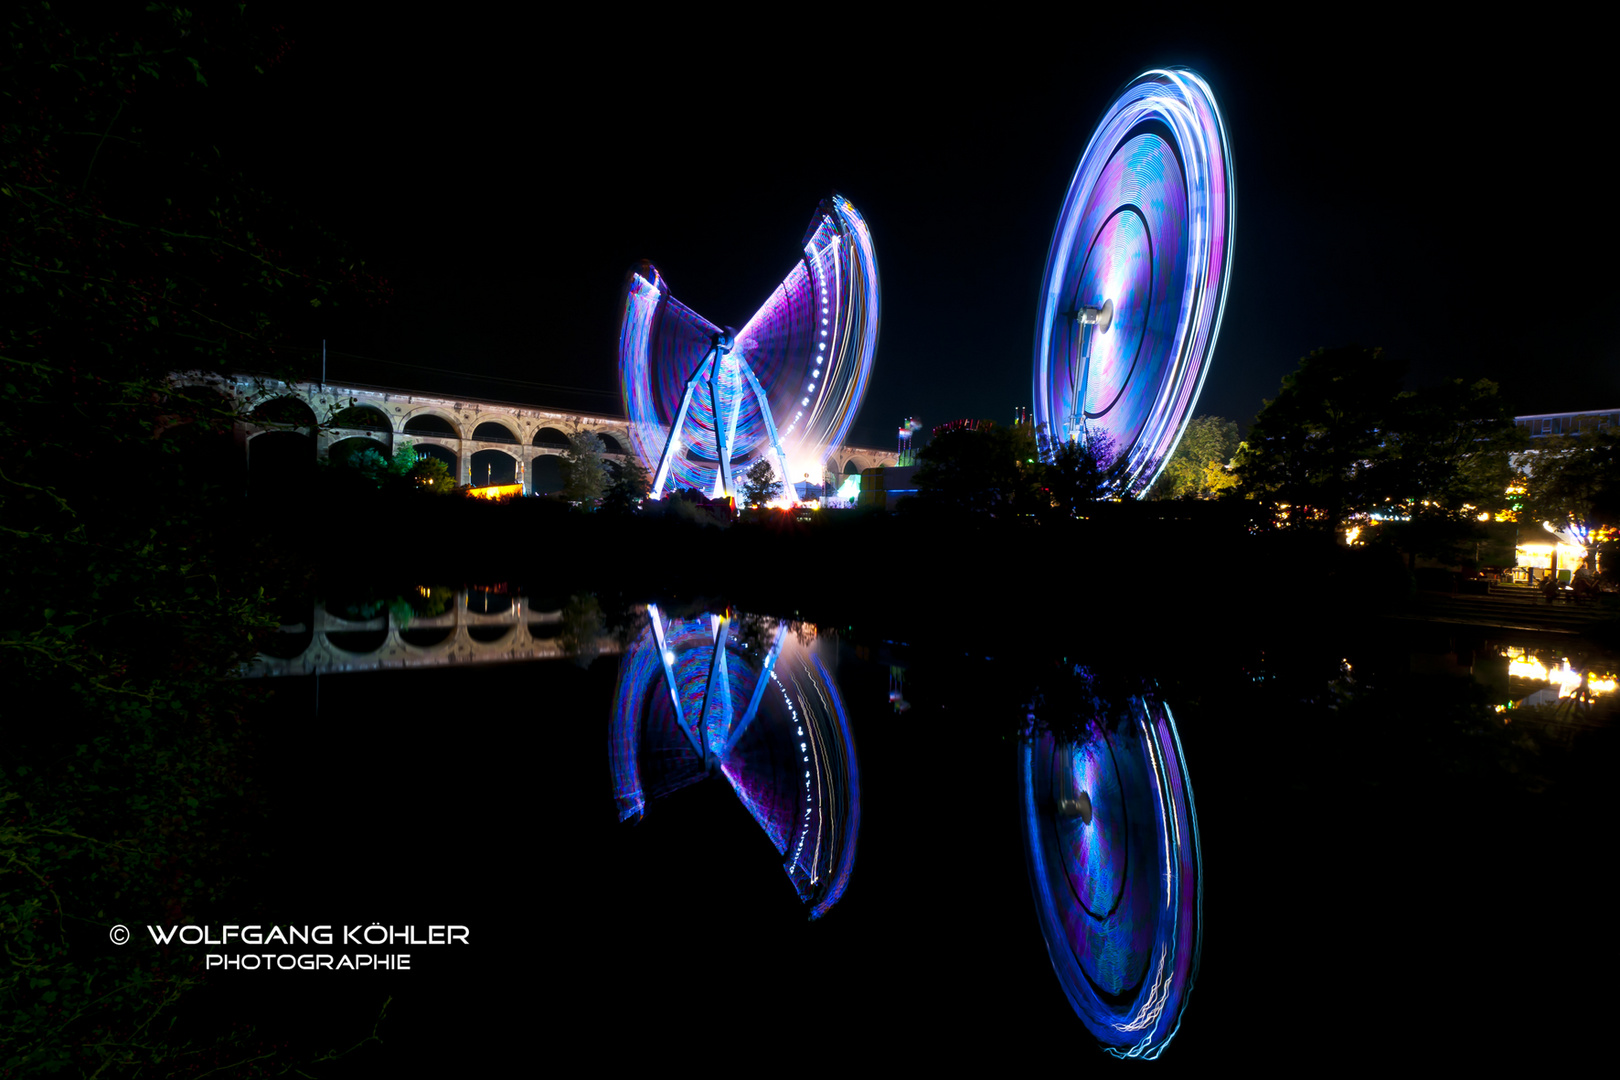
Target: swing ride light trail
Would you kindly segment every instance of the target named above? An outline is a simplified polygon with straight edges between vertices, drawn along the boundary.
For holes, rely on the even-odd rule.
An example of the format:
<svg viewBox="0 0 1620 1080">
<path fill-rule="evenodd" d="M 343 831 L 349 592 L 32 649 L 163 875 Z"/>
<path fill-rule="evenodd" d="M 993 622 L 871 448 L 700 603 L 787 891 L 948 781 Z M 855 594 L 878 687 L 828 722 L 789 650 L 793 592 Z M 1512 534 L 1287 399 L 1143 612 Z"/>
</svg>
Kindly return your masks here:
<svg viewBox="0 0 1620 1080">
<path fill-rule="evenodd" d="M 719 496 L 734 495 L 736 471 L 759 459 L 770 460 L 781 473 L 784 493 L 791 497 L 794 469 L 821 468 L 830 452 L 844 441 L 866 392 L 877 342 L 880 296 L 874 249 L 866 222 L 848 199 L 836 194 L 821 202 L 804 238 L 802 256 L 779 286 L 739 332 L 717 326 L 677 301 L 654 265 L 644 261 L 628 273 L 621 315 L 619 350 L 620 381 L 634 453 L 653 471 L 652 497 L 660 498 L 668 486 L 688 487 Z"/>
<path fill-rule="evenodd" d="M 609 737 L 611 775 L 620 820 L 640 821 L 648 801 L 711 776 L 723 777 L 784 859 L 783 868 L 814 920 L 825 914 L 843 895 L 853 868 L 860 813 L 858 769 L 849 720 L 836 684 L 821 661 L 819 639 L 784 621 L 765 639 L 751 642 L 731 613 L 673 619 L 649 604 L 649 623 L 622 661 Z"/>
<path fill-rule="evenodd" d="M 1143 72 L 1121 91 L 1098 124 L 1076 168 L 1051 241 L 1039 303 L 1034 364 L 1035 419 L 1055 441 L 1081 441 L 1100 433 L 1110 437 L 1116 450 L 1114 473 L 1117 493 L 1140 497 L 1151 487 L 1178 444 L 1205 379 L 1219 329 L 1231 265 L 1234 219 L 1231 157 L 1223 121 L 1207 82 L 1189 69 L 1177 68 Z"/>
</svg>

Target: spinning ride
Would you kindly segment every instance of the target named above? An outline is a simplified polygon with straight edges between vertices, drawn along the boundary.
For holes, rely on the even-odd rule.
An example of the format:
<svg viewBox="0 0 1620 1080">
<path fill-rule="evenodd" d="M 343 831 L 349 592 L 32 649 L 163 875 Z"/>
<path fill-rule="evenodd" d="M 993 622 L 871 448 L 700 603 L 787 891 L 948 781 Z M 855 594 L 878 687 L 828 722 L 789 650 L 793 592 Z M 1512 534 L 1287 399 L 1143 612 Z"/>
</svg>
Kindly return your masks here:
<svg viewBox="0 0 1620 1080">
<path fill-rule="evenodd" d="M 853 867 L 859 820 L 859 782 L 852 735 L 838 688 L 820 659 L 816 638 L 806 642 L 790 623 L 764 624 L 717 614 L 688 619 L 668 618 L 649 604 L 649 624 L 622 661 L 610 734 L 611 773 L 620 820 L 640 821 L 648 801 L 713 775 L 724 778 L 785 860 L 784 869 L 815 920 L 841 898 Z"/>
<path fill-rule="evenodd" d="M 1192 71 L 1179 68 L 1144 72 L 1124 88 L 1097 126 L 1076 168 L 1051 242 L 1038 311 L 1034 373 L 1035 417 L 1054 441 L 1088 441 L 1103 434 L 1112 443 L 1117 491 L 1138 497 L 1149 488 L 1174 451 L 1200 391 L 1219 328 L 1230 269 L 1233 234 L 1231 160 L 1222 118 L 1207 83 Z"/>
<path fill-rule="evenodd" d="M 844 440 L 867 389 L 878 332 L 879 288 L 875 255 L 866 223 L 850 201 L 836 194 L 820 204 L 803 240 L 803 255 L 776 290 L 740 331 L 715 325 L 677 301 L 653 264 L 644 261 L 627 275 L 619 344 L 620 381 L 634 451 L 653 471 L 652 497 L 659 498 L 671 484 L 721 496 L 734 496 L 736 471 L 762 459 L 771 461 L 789 495 L 793 477 L 807 471 L 817 477 L 830 451 Z"/>
<path fill-rule="evenodd" d="M 1202 870 L 1196 811 L 1173 718 L 1164 703 L 1139 694 L 1092 723 L 1080 739 L 1061 739 L 1048 732 L 1035 732 L 1020 746 L 1020 778 L 1027 863 L 1041 926 L 1056 974 L 1074 1010 L 1107 1051 L 1118 1057 L 1157 1058 L 1177 1030 L 1197 969 L 1201 944 Z"/>
</svg>

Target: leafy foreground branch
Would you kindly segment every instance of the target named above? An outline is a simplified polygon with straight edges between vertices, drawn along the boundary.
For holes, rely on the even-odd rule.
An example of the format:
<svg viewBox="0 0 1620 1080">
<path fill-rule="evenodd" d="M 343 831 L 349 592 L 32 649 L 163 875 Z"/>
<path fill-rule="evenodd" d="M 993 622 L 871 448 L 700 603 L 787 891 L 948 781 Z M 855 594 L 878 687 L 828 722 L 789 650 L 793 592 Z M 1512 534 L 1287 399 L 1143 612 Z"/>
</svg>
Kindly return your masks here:
<svg viewBox="0 0 1620 1080">
<path fill-rule="evenodd" d="M 281 47 L 238 10 L 200 15 L 157 3 L 113 21 L 32 3 L 7 13 L 0 81 L 8 116 L 0 135 L 0 523 L 0 682 L 6 690 L 0 749 L 0 1076 L 172 1077 L 285 1075 L 322 1059 L 218 1019 L 196 958 L 145 941 L 144 925 L 239 920 L 252 909 L 231 893 L 254 859 L 250 839 L 263 811 L 253 778 L 252 698 L 233 675 L 277 622 L 262 582 L 275 578 L 277 556 L 232 530 L 242 484 L 229 443 L 235 411 L 228 403 L 168 386 L 171 371 L 276 370 L 281 343 L 363 280 L 320 231 L 295 221 L 224 168 L 212 147 L 195 143 L 222 85 L 253 77 Z M 115 923 L 134 931 L 122 946 L 108 936 Z"/>
</svg>

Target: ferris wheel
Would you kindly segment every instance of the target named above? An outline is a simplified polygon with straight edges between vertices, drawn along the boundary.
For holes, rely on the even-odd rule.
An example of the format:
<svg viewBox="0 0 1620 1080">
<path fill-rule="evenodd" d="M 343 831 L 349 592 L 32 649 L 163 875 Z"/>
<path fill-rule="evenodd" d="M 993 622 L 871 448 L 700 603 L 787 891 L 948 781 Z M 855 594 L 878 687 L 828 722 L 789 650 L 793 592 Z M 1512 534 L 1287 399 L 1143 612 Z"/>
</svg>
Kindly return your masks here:
<svg viewBox="0 0 1620 1080">
<path fill-rule="evenodd" d="M 801 256 L 778 287 L 741 330 L 718 326 L 676 300 L 655 265 L 644 261 L 627 274 L 622 309 L 619 348 L 620 383 L 634 452 L 653 471 L 652 498 L 660 498 L 668 486 L 688 487 L 718 497 L 735 495 L 737 472 L 760 460 L 770 461 L 790 499 L 794 477 L 807 472 L 819 479 L 827 455 L 844 440 L 867 390 L 877 340 L 880 296 L 875 252 L 865 220 L 848 199 L 836 194 L 821 202 L 804 237 Z"/>
<path fill-rule="evenodd" d="M 1180 740 L 1169 707 L 1150 694 L 1132 694 L 1092 722 L 1080 738 L 1058 738 L 1048 731 L 1032 732 L 1020 745 L 1020 779 L 1026 859 L 1039 919 L 1055 973 L 1076 1014 L 1109 1053 L 1121 1057 L 1158 1058 L 1176 1032 L 1197 971 L 1202 940 L 1202 862 L 1197 819 Z"/>
<path fill-rule="evenodd" d="M 1038 310 L 1034 372 L 1035 419 L 1054 442 L 1089 442 L 1102 436 L 1112 445 L 1117 492 L 1141 497 L 1173 454 L 1202 386 L 1219 329 L 1230 272 L 1234 225 L 1231 157 L 1223 121 L 1207 82 L 1187 68 L 1146 71 L 1126 85 L 1098 123 L 1073 175 L 1050 245 Z"/>
</svg>

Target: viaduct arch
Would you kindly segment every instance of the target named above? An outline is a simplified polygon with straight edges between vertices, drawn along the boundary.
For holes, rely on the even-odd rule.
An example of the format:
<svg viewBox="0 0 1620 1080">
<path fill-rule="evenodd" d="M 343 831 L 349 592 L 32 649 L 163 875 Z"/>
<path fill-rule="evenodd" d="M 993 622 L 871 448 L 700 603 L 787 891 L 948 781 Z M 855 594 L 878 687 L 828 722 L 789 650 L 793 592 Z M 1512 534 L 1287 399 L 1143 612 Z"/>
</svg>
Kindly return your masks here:
<svg viewBox="0 0 1620 1080">
<path fill-rule="evenodd" d="M 207 387 L 234 404 L 243 418 L 234 427 L 236 445 L 251 456 L 253 442 L 270 433 L 296 432 L 310 439 L 314 458 L 327 458 L 335 445 L 354 438 L 372 439 L 391 454 L 406 446 L 433 446 L 436 458 L 453 461 L 456 484 L 476 484 L 471 459 L 482 451 L 495 450 L 514 458 L 517 479 L 528 493 L 536 493 L 533 476 L 537 461 L 567 452 L 566 437 L 586 430 L 603 439 L 610 463 L 626 460 L 625 448 L 631 445 L 628 421 L 622 417 L 468 398 L 455 399 L 403 390 L 362 385 L 282 381 L 251 376 L 188 372 L 171 375 L 171 385 Z M 829 457 L 826 468 L 840 475 L 880 465 L 895 466 L 899 461 L 895 452 L 841 445 Z"/>
</svg>

